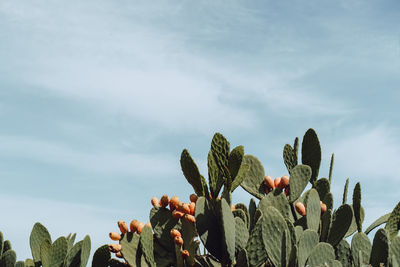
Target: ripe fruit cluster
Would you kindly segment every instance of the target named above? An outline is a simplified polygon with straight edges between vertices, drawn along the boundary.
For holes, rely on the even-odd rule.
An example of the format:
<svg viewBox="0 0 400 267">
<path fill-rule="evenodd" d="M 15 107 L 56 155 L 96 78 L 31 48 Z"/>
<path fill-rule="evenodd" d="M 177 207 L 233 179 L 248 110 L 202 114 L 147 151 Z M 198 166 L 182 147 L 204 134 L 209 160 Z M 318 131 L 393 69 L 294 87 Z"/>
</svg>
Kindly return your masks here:
<svg viewBox="0 0 400 267">
<path fill-rule="evenodd" d="M 122 239 L 122 235 L 128 232 L 136 233 L 140 234 L 145 226 L 147 226 L 151 227 L 151 226 L 150 222 L 149 222 L 145 224 L 135 219 L 131 221 L 129 228 L 126 222 L 122 220 L 119 220 L 117 224 L 120 230 L 120 233 L 116 232 L 111 232 L 109 233 L 109 237 L 114 241 L 119 241 Z M 110 252 L 115 253 L 115 256 L 119 258 L 123 258 L 121 252 L 122 248 L 120 244 L 109 244 L 108 248 Z"/>
<path fill-rule="evenodd" d="M 175 196 L 170 197 L 169 199 L 168 195 L 163 195 L 159 201 L 158 198 L 154 197 L 151 200 L 151 204 L 155 207 L 159 207 L 168 208 L 172 212 L 172 216 L 175 218 L 180 218 L 184 217 L 188 222 L 194 223 L 195 221 L 195 217 L 194 217 L 197 198 L 198 198 L 196 194 L 191 194 L 190 197 L 190 202 L 188 203 L 184 203 L 180 201 L 179 197 Z"/>
<path fill-rule="evenodd" d="M 174 239 L 174 243 L 178 246 L 179 246 L 181 250 L 181 254 L 184 259 L 188 258 L 190 254 L 189 253 L 187 250 L 182 250 L 182 247 L 184 242 L 181 234 L 179 230 L 175 229 L 172 229 L 170 232 L 171 237 Z"/>
<path fill-rule="evenodd" d="M 265 193 L 267 194 L 271 191 L 276 188 L 280 188 L 280 189 L 284 190 L 285 195 L 288 196 L 289 194 L 289 177 L 286 175 L 281 176 L 283 177 L 277 177 L 273 180 L 271 176 L 268 175 L 264 177 L 264 178 Z"/>
</svg>

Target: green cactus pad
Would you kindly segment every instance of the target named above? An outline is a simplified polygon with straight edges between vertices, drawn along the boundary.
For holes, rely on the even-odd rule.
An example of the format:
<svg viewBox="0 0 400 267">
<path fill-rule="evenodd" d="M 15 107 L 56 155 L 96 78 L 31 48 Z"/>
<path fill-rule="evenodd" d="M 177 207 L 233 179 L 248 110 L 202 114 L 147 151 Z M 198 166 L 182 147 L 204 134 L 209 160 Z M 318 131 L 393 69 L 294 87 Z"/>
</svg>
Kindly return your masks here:
<svg viewBox="0 0 400 267">
<path fill-rule="evenodd" d="M 295 233 L 296 239 L 295 237 L 296 243 L 298 243 L 300 238 L 301 238 L 301 235 L 303 234 L 303 230 L 304 231 L 302 226 L 298 225 L 294 227 L 295 231 Z"/>
<path fill-rule="evenodd" d="M 170 231 L 175 228 L 176 229 L 180 229 L 179 219 L 174 218 L 169 210 L 165 208 L 159 207 L 153 207 L 150 212 L 150 222 L 153 228 L 154 233 L 156 237 L 160 243 L 163 247 L 171 252 L 175 252 L 175 247 L 172 239 L 170 235 Z"/>
<path fill-rule="evenodd" d="M 294 150 L 291 145 L 287 144 L 284 146 L 283 153 L 283 159 L 286 167 L 289 173 L 291 173 L 291 171 L 297 164 L 297 157 Z"/>
<path fill-rule="evenodd" d="M 223 197 L 221 201 L 217 202 L 220 206 L 221 217 L 222 227 L 222 234 L 223 239 L 222 248 L 224 263 L 229 263 L 234 261 L 235 255 L 235 229 L 236 225 L 234 217 L 231 210 L 231 207 Z"/>
<path fill-rule="evenodd" d="M 292 203 L 298 199 L 306 187 L 311 177 L 312 172 L 310 167 L 306 165 L 297 165 L 291 170 L 289 184 L 290 191 L 289 194 L 289 202 Z"/>
<path fill-rule="evenodd" d="M 136 233 L 128 232 L 126 234 L 125 233 L 119 243 L 122 246 L 121 253 L 123 257 L 127 263 L 133 266 L 136 266 L 136 263 L 138 259 L 140 260 L 141 253 L 139 247 L 139 245 L 140 235 Z"/>
<path fill-rule="evenodd" d="M 10 241 L 9 240 L 5 240 L 3 243 L 3 249 L 2 253 L 6 253 L 5 252 L 12 249 L 12 246 Z"/>
<path fill-rule="evenodd" d="M 280 189 L 275 189 L 272 191 L 260 200 L 258 207 L 258 209 L 262 211 L 263 212 L 269 207 L 274 207 L 281 213 L 283 217 L 289 217 L 290 209 L 289 203 L 286 197 L 282 192 Z"/>
<path fill-rule="evenodd" d="M 86 267 L 87 264 L 89 259 L 91 247 L 91 241 L 89 235 L 86 235 L 82 241 L 82 246 L 80 262 L 81 262 L 80 267 Z"/>
<path fill-rule="evenodd" d="M 326 178 L 321 178 L 317 180 L 315 184 L 315 188 L 318 192 L 319 196 L 322 201 L 326 195 L 326 194 L 330 192 L 330 184 L 328 179 Z"/>
<path fill-rule="evenodd" d="M 44 257 L 48 259 L 46 260 L 43 259 L 42 265 L 43 263 L 43 267 L 59 267 L 63 266 L 64 260 L 66 258 L 68 246 L 68 243 L 65 237 L 62 236 L 55 240 L 53 244 L 49 246 L 49 243 L 43 242 L 46 244 L 45 247 L 44 254 L 48 254 Z M 43 257 L 42 248 L 41 246 L 41 257 Z"/>
<path fill-rule="evenodd" d="M 267 255 L 265 252 L 265 248 L 263 242 L 263 235 L 262 231 L 263 225 L 263 217 L 261 217 L 254 226 L 254 227 L 249 238 L 246 248 L 250 266 L 259 266 L 264 263 L 267 259 Z"/>
<path fill-rule="evenodd" d="M 332 217 L 332 211 L 333 210 L 329 209 L 321 216 L 321 226 L 320 241 L 325 242 L 326 242 L 328 237 L 329 231 L 331 225 Z"/>
<path fill-rule="evenodd" d="M 245 163 L 243 163 L 240 168 L 235 178 L 232 182 L 231 189 L 230 189 L 232 193 L 238 186 L 240 186 L 243 181 L 248 175 L 248 173 L 250 169 L 250 165 Z"/>
<path fill-rule="evenodd" d="M 268 257 L 274 266 L 282 266 L 282 249 L 284 245 L 285 247 L 287 257 L 286 262 L 288 262 L 290 254 L 290 243 L 291 245 L 290 234 L 287 225 L 284 218 L 278 210 L 275 207 L 271 206 L 266 208 L 262 210 L 263 215 L 262 220 L 263 221 L 262 228 L 262 237 L 265 249 L 267 253 Z M 282 235 L 286 235 L 285 236 L 284 240 L 288 241 L 286 246 L 282 242 L 283 240 Z"/>
<path fill-rule="evenodd" d="M 292 248 L 296 243 L 297 241 L 296 236 L 295 227 L 292 222 L 289 218 L 285 218 L 285 221 L 287 225 L 290 236 L 291 246 Z"/>
<path fill-rule="evenodd" d="M 173 253 L 163 248 L 159 243 L 157 239 L 154 239 L 154 256 L 157 267 L 167 267 L 174 266 L 176 261 L 175 248 L 174 249 Z"/>
<path fill-rule="evenodd" d="M 14 267 L 14 266 L 16 262 L 16 254 L 14 250 L 10 249 L 10 250 L 5 251 L 2 255 L 0 259 L 0 266 L 3 267 Z"/>
<path fill-rule="evenodd" d="M 337 260 L 332 260 L 328 262 L 326 266 L 333 267 L 341 267 L 343 266 L 341 262 Z"/>
<path fill-rule="evenodd" d="M 335 254 L 334 249 L 330 244 L 322 242 L 320 242 L 311 251 L 306 263 L 309 266 L 324 266 L 324 264 L 328 264 L 331 261 L 335 260 Z"/>
<path fill-rule="evenodd" d="M 228 160 L 228 168 L 233 181 L 235 180 L 241 166 L 244 155 L 244 147 L 242 146 L 237 146 L 230 152 Z"/>
<path fill-rule="evenodd" d="M 210 192 L 213 199 L 217 198 L 219 191 L 219 189 L 217 192 L 217 181 L 221 179 L 223 179 L 223 177 L 220 177 L 221 174 L 217 163 L 213 154 L 211 150 L 210 149 L 208 156 L 207 162 L 208 170 L 209 184 Z"/>
<path fill-rule="evenodd" d="M 301 235 L 298 242 L 297 247 L 298 247 L 297 252 L 297 257 L 298 265 L 300 266 L 304 266 L 312 250 L 319 242 L 319 237 L 317 232 L 313 230 L 307 229 Z"/>
<path fill-rule="evenodd" d="M 400 201 L 393 210 L 385 226 L 385 230 L 387 231 L 389 239 L 393 239 L 396 235 L 397 237 L 398 233 L 400 226 Z"/>
<path fill-rule="evenodd" d="M 344 204 L 339 207 L 335 212 L 332 217 L 332 219 L 331 228 L 330 228 L 327 241 L 333 246 L 335 246 L 342 240 L 351 224 L 353 216 L 352 208 L 348 204 Z"/>
<path fill-rule="evenodd" d="M 245 249 L 241 249 L 243 250 L 239 251 L 236 261 L 236 263 L 235 267 L 249 267 L 249 262 L 247 254 L 247 251 Z"/>
<path fill-rule="evenodd" d="M 389 218 L 391 215 L 391 213 L 387 213 L 389 214 L 386 214 L 382 216 L 372 223 L 365 231 L 366 234 L 369 234 L 372 230 L 381 225 L 387 222 Z"/>
<path fill-rule="evenodd" d="M 345 184 L 343 194 L 342 204 L 346 204 L 347 200 L 348 186 L 349 182 L 349 178 L 347 178 Z"/>
<path fill-rule="evenodd" d="M 321 209 L 319 196 L 317 190 L 313 189 L 311 189 L 306 196 L 305 202 L 306 208 L 306 216 L 307 228 L 313 230 L 317 232 L 319 228 Z"/>
<path fill-rule="evenodd" d="M 219 170 L 219 174 L 214 177 L 215 181 L 215 192 L 216 194 L 212 196 L 215 198 L 225 182 L 225 178 L 231 177 L 227 172 L 228 171 L 229 173 L 228 166 L 230 148 L 230 144 L 223 135 L 219 133 L 215 133 L 212 140 L 210 152 L 214 158 Z M 211 184 L 210 187 L 211 190 Z"/>
<path fill-rule="evenodd" d="M 108 245 L 103 245 L 96 250 L 93 256 L 91 267 L 108 267 L 108 261 L 110 260 L 111 256 L 110 252 L 108 248 Z"/>
<path fill-rule="evenodd" d="M 313 129 L 309 129 L 305 134 L 303 138 L 302 145 L 302 163 L 311 167 L 312 171 L 311 179 L 310 180 L 311 184 L 314 184 L 318 176 L 319 169 L 321 160 L 321 149 L 319 141 L 316 133 Z"/>
<path fill-rule="evenodd" d="M 400 236 L 396 236 L 391 240 L 390 249 L 390 250 L 392 254 L 392 260 L 395 260 L 399 265 L 400 261 Z"/>
<path fill-rule="evenodd" d="M 199 197 L 196 203 L 195 215 L 196 221 L 196 228 L 200 238 L 203 244 L 210 253 L 216 258 L 221 259 L 222 257 L 222 250 L 221 245 L 222 235 L 222 231 L 220 227 L 219 222 L 215 214 L 212 206 L 210 202 L 204 197 Z M 234 227 L 234 224 L 231 226 Z"/>
<path fill-rule="evenodd" d="M 346 237 L 352 235 L 355 231 L 356 233 L 358 225 L 357 227 L 356 219 L 354 213 L 353 207 L 354 206 L 350 205 L 353 211 L 353 215 L 352 222 L 345 236 Z M 361 205 L 360 211 L 360 215 L 361 225 L 364 220 L 365 214 L 364 209 Z"/>
<path fill-rule="evenodd" d="M 369 262 L 371 251 L 372 246 L 370 241 L 368 237 L 365 233 L 359 232 L 353 236 L 351 243 L 351 249 L 353 258 L 353 262 L 355 267 L 361 267 L 363 266 L 368 264 Z M 360 251 L 361 253 L 361 259 L 360 256 Z M 361 266 L 360 265 L 361 262 Z"/>
<path fill-rule="evenodd" d="M 40 253 L 40 249 L 41 245 L 44 240 L 48 240 L 50 244 L 52 242 L 51 239 L 50 235 L 47 229 L 41 224 L 37 222 L 33 227 L 30 237 L 30 246 L 34 262 L 37 263 L 41 261 Z"/>
<path fill-rule="evenodd" d="M 340 262 L 343 267 L 352 267 L 351 255 L 352 255 L 351 249 L 349 243 L 344 239 L 342 239 L 335 248 L 336 259 Z"/>
<path fill-rule="evenodd" d="M 144 226 L 140 235 L 140 240 L 139 240 L 143 254 L 147 264 L 152 267 L 156 266 L 156 264 L 154 260 L 153 247 L 154 249 L 153 241 L 153 237 L 152 228 L 149 226 Z"/>
<path fill-rule="evenodd" d="M 235 210 L 242 210 L 244 213 L 246 217 L 246 218 L 245 222 L 247 223 L 247 227 L 249 230 L 250 226 L 250 215 L 248 209 L 246 205 L 242 203 L 239 203 L 235 205 Z"/>
<path fill-rule="evenodd" d="M 298 248 L 297 245 L 294 245 L 292 248 L 291 252 L 290 253 L 289 261 L 287 266 L 290 267 L 295 267 L 299 266 L 297 260 L 298 260 L 297 253 Z"/>
<path fill-rule="evenodd" d="M 362 231 L 362 227 L 361 208 L 361 187 L 359 182 L 358 182 L 355 187 L 353 193 L 353 204 L 352 206 L 354 214 L 355 220 L 357 227 L 358 232 L 360 232 Z"/>
<path fill-rule="evenodd" d="M 74 235 L 69 234 L 68 238 L 67 236 L 68 246 L 68 252 L 74 245 L 74 244 L 76 237 L 76 233 L 72 234 Z"/>
<path fill-rule="evenodd" d="M 49 267 L 50 265 L 51 259 L 50 255 L 51 249 L 51 244 L 49 240 L 45 239 L 42 243 L 40 247 L 40 251 L 41 263 L 43 267 Z"/>
<path fill-rule="evenodd" d="M 189 256 L 186 260 L 189 265 L 191 266 L 195 264 L 195 255 L 199 246 L 199 241 L 194 239 L 197 235 L 195 224 L 187 221 L 188 220 L 184 219 L 180 221 L 182 221 L 182 226 L 181 230 L 182 236 L 184 243 L 183 245 L 185 250 L 188 250 L 189 254 Z"/>
<path fill-rule="evenodd" d="M 241 186 L 243 189 L 257 198 L 260 199 L 264 196 L 264 187 L 263 183 L 265 174 L 264 168 L 260 161 L 255 157 L 251 155 L 245 155 L 243 159 L 243 163 L 251 165 L 250 166 L 250 168 L 247 174 L 247 177 L 242 181 Z"/>
<path fill-rule="evenodd" d="M 64 266 L 67 267 L 79 267 L 81 263 L 81 256 L 82 242 L 84 241 L 79 241 L 70 249 L 68 251 L 65 259 L 65 263 Z"/>
<path fill-rule="evenodd" d="M 35 264 L 33 260 L 31 259 L 26 259 L 25 262 L 25 267 L 35 267 Z"/>
<path fill-rule="evenodd" d="M 0 230 L 0 257 L 1 259 L 3 249 L 3 245 L 5 244 L 3 244 L 4 238 L 2 233 Z"/>
<path fill-rule="evenodd" d="M 251 232 L 255 224 L 256 223 L 254 219 L 257 208 L 257 206 L 254 199 L 252 198 L 251 197 L 249 204 L 249 218 L 250 223 L 249 232 Z"/>
<path fill-rule="evenodd" d="M 242 219 L 238 217 L 235 217 L 235 252 L 236 254 L 246 247 L 249 237 L 249 232 L 245 230 L 246 226 Z"/>
<path fill-rule="evenodd" d="M 380 228 L 376 233 L 374 237 L 371 251 L 370 260 L 370 264 L 374 267 L 378 267 L 381 263 L 385 266 L 387 266 L 389 254 L 389 236 L 388 232 L 384 229 Z"/>
<path fill-rule="evenodd" d="M 23 261 L 19 261 L 15 263 L 15 266 L 16 267 L 25 267 L 25 265 Z M 14 267 L 14 266 L 10 266 L 13 267 Z"/>
<path fill-rule="evenodd" d="M 327 209 L 327 210 L 329 209 L 333 209 L 333 196 L 331 192 L 330 192 L 328 193 L 327 193 L 322 201 L 325 205 L 326 203 Z"/>
<path fill-rule="evenodd" d="M 248 223 L 246 215 L 244 211 L 240 209 L 236 209 L 233 211 L 232 212 L 235 218 L 240 218 L 244 223 L 244 225 L 247 229 L 247 223 Z"/>
<path fill-rule="evenodd" d="M 205 194 L 203 187 L 202 181 L 202 177 L 199 171 L 197 166 L 189 153 L 186 149 L 184 149 L 181 154 L 180 165 L 181 163 L 181 168 L 185 177 L 187 180 L 192 186 L 194 190 L 198 196 L 204 196 Z"/>
</svg>

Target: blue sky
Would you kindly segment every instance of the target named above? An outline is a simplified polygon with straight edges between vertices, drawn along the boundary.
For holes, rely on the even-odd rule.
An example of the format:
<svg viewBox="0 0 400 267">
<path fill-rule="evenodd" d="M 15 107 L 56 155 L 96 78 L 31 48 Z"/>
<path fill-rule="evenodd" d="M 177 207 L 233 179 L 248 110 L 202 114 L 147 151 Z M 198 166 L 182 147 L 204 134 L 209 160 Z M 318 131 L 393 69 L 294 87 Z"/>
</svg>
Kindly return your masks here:
<svg viewBox="0 0 400 267">
<path fill-rule="evenodd" d="M 166 194 L 187 198 L 192 191 L 180 171 L 179 158 L 183 148 L 187 147 L 206 176 L 206 158 L 213 132 L 222 132 L 234 146 L 244 145 L 246 153 L 255 155 L 262 161 L 267 173 L 275 177 L 286 173 L 282 158 L 283 146 L 313 127 L 319 135 L 324 155 L 320 175 L 327 176 L 330 154 L 334 151 L 336 158 L 332 189 L 339 204 L 345 179 L 351 177 L 350 191 L 357 181 L 361 181 L 366 217 L 365 226 L 383 213 L 391 211 L 398 201 L 400 154 L 399 102 L 400 98 L 400 5 L 398 1 L 245 1 L 161 1 L 150 4 L 146 1 L 88 1 L 22 0 L 18 1 L 2 0 L 0 6 L 0 160 L 2 217 L 0 227 L 6 238 L 12 241 L 19 259 L 30 257 L 29 234 L 35 221 L 42 221 L 54 237 L 76 231 L 81 240 L 86 233 L 91 235 L 93 249 L 109 242 L 108 232 L 117 230 L 116 221 L 138 219 L 147 222 L 151 196 Z M 248 203 L 249 195 L 240 190 L 234 193 L 234 201 Z"/>
</svg>

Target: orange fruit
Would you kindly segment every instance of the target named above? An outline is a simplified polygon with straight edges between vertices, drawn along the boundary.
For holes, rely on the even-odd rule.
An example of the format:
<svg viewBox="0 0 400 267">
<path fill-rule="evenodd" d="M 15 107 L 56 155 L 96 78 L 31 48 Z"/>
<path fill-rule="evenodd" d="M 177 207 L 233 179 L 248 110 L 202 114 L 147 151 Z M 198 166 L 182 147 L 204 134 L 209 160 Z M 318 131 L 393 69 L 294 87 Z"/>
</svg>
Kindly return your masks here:
<svg viewBox="0 0 400 267">
<path fill-rule="evenodd" d="M 196 220 L 194 216 L 189 214 L 185 214 L 185 218 L 188 222 L 195 223 Z"/>
<path fill-rule="evenodd" d="M 274 184 L 275 188 L 279 186 L 281 181 L 281 177 L 276 177 L 274 180 Z"/>
<path fill-rule="evenodd" d="M 306 214 L 306 209 L 303 203 L 299 202 L 298 201 L 295 205 L 296 210 L 300 215 L 305 216 Z"/>
<path fill-rule="evenodd" d="M 320 200 L 321 210 L 321 214 L 322 214 L 326 212 L 327 208 L 326 204 L 321 201 Z"/>
<path fill-rule="evenodd" d="M 186 250 L 182 250 L 181 253 L 182 257 L 185 259 L 189 257 L 189 252 Z"/>
<path fill-rule="evenodd" d="M 175 244 L 179 246 L 182 246 L 183 245 L 183 241 L 182 237 L 178 236 L 175 236 L 174 241 Z"/>
<path fill-rule="evenodd" d="M 133 233 L 137 231 L 139 225 L 139 221 L 138 221 L 135 219 L 131 221 L 130 226 L 130 231 Z"/>
<path fill-rule="evenodd" d="M 180 218 L 184 216 L 184 213 L 176 210 L 175 209 L 172 213 L 172 216 L 175 218 Z"/>
<path fill-rule="evenodd" d="M 169 203 L 169 199 L 168 195 L 163 195 L 160 200 L 160 205 L 165 208 L 166 207 L 167 207 Z"/>
<path fill-rule="evenodd" d="M 280 182 L 279 187 L 282 189 L 286 188 L 289 184 L 289 177 L 286 175 L 285 175 L 281 177 L 281 181 Z"/>
<path fill-rule="evenodd" d="M 275 185 L 273 179 L 272 180 L 271 176 L 265 176 L 264 179 L 264 183 L 265 187 L 269 190 L 268 191 L 275 188 Z"/>
<path fill-rule="evenodd" d="M 180 201 L 179 202 L 179 198 L 180 197 L 175 196 L 171 197 L 171 198 L 169 202 L 170 209 L 171 211 L 175 210 L 178 206 Z"/>
<path fill-rule="evenodd" d="M 152 226 L 150 222 L 148 222 L 143 226 L 146 227 L 150 227 L 152 230 Z"/>
<path fill-rule="evenodd" d="M 159 201 L 157 197 L 153 197 L 151 200 L 151 205 L 152 203 L 153 207 L 158 207 L 159 205 Z"/>
<path fill-rule="evenodd" d="M 123 258 L 122 253 L 120 251 L 116 253 L 115 256 L 119 258 Z"/>
<path fill-rule="evenodd" d="M 193 215 L 195 214 L 195 204 L 196 206 L 195 202 L 191 202 L 189 205 L 190 213 L 188 214 Z"/>
<path fill-rule="evenodd" d="M 115 232 L 110 232 L 109 234 L 110 238 L 114 241 L 118 241 L 121 240 L 121 235 L 119 233 Z"/>
<path fill-rule="evenodd" d="M 144 227 L 144 223 L 143 222 L 139 222 L 138 226 L 137 227 L 137 232 L 139 235 L 142 231 Z"/>
<path fill-rule="evenodd" d="M 175 238 L 177 236 L 181 237 L 181 232 L 180 234 L 179 230 L 175 229 L 172 229 L 170 232 L 171 237 Z"/>
<path fill-rule="evenodd" d="M 110 252 L 115 253 L 120 252 L 122 248 L 123 247 L 119 244 L 110 244 L 108 247 Z"/>
<path fill-rule="evenodd" d="M 120 230 L 122 234 L 126 234 L 124 233 L 128 232 L 128 227 L 125 221 L 121 220 L 119 221 L 117 222 L 119 223 L 117 223 Z"/>
<path fill-rule="evenodd" d="M 190 201 L 196 203 L 198 198 L 199 197 L 195 194 L 191 194 L 189 198 L 190 198 Z"/>
</svg>

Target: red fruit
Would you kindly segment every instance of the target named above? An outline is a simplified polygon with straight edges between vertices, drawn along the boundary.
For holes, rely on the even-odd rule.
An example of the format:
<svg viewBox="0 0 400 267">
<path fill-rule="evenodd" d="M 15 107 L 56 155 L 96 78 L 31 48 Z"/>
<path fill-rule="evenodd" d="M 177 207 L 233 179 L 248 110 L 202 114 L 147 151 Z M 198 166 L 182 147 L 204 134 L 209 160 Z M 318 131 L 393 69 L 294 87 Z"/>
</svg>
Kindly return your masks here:
<svg viewBox="0 0 400 267">
<path fill-rule="evenodd" d="M 179 198 L 180 197 L 175 196 L 171 197 L 171 198 L 169 202 L 170 209 L 171 211 L 175 210 L 178 206 L 180 201 L 179 202 Z"/>
<path fill-rule="evenodd" d="M 191 194 L 190 197 L 190 201 L 196 203 L 198 198 L 199 197 L 195 194 Z"/>
<path fill-rule="evenodd" d="M 326 203 L 325 205 L 322 201 L 320 201 L 321 209 L 321 214 L 325 213 L 327 209 Z"/>
<path fill-rule="evenodd" d="M 148 222 L 143 226 L 146 227 L 150 227 L 152 230 L 152 226 L 150 222 Z"/>
<path fill-rule="evenodd" d="M 273 179 L 272 180 L 271 176 L 265 176 L 264 179 L 264 183 L 265 187 L 269 190 L 267 191 L 274 189 L 275 187 L 275 185 Z"/>
<path fill-rule="evenodd" d="M 130 230 L 132 233 L 136 232 L 140 223 L 140 222 L 134 219 L 134 220 L 131 221 L 130 226 Z"/>
<path fill-rule="evenodd" d="M 119 222 L 118 220 L 118 226 L 122 234 L 126 234 L 124 233 L 128 232 L 128 227 L 125 221 L 120 220 Z"/>
<path fill-rule="evenodd" d="M 137 232 L 139 235 L 142 231 L 144 227 L 144 223 L 143 222 L 139 222 L 138 226 L 137 227 Z"/>
<path fill-rule="evenodd" d="M 178 236 L 177 235 L 174 239 L 174 243 L 179 246 L 182 246 L 183 245 L 183 241 L 182 237 Z"/>
<path fill-rule="evenodd" d="M 153 207 L 158 207 L 159 205 L 159 201 L 157 197 L 153 197 L 151 200 L 151 205 L 152 203 Z"/>
<path fill-rule="evenodd" d="M 185 214 L 182 212 L 175 210 L 172 212 L 172 216 L 175 218 L 180 218 L 184 216 Z"/>
<path fill-rule="evenodd" d="M 168 195 L 164 195 L 161 197 L 160 204 L 161 206 L 165 208 L 166 207 L 167 207 L 169 203 L 169 199 Z"/>
<path fill-rule="evenodd" d="M 289 187 L 285 187 L 284 192 L 285 195 L 288 196 L 289 196 L 290 192 Z"/>
<path fill-rule="evenodd" d="M 185 218 L 188 222 L 195 223 L 196 220 L 194 216 L 189 214 L 187 214 L 186 213 Z"/>
<path fill-rule="evenodd" d="M 108 247 L 110 252 L 115 253 L 120 252 L 122 248 L 123 247 L 119 244 L 110 244 Z"/>
<path fill-rule="evenodd" d="M 289 177 L 286 175 L 285 175 L 281 177 L 281 181 L 280 182 L 279 187 L 282 189 L 286 188 L 289 184 Z"/>
<path fill-rule="evenodd" d="M 190 210 L 189 205 L 188 203 L 180 203 L 177 209 L 177 210 L 182 212 L 186 214 L 190 214 Z"/>
<path fill-rule="evenodd" d="M 183 250 L 182 249 L 181 254 L 184 259 L 187 259 L 189 256 L 189 252 L 187 250 Z"/>
<path fill-rule="evenodd" d="M 172 229 L 170 232 L 171 237 L 175 238 L 177 236 L 181 237 L 181 232 L 180 234 L 179 230 L 175 229 Z"/>
<path fill-rule="evenodd" d="M 275 188 L 279 186 L 281 181 L 281 177 L 276 177 L 274 180 L 274 184 Z"/>
<path fill-rule="evenodd" d="M 120 251 L 116 253 L 115 256 L 119 258 L 123 258 L 122 253 Z"/>
<path fill-rule="evenodd" d="M 306 214 L 306 209 L 303 203 L 299 202 L 298 201 L 295 205 L 296 210 L 300 215 L 305 216 Z"/>
<path fill-rule="evenodd" d="M 190 213 L 190 215 L 194 215 L 195 213 L 195 204 L 196 206 L 195 202 L 191 202 L 189 205 Z"/>
<path fill-rule="evenodd" d="M 109 235 L 112 240 L 117 241 L 121 240 L 121 235 L 119 233 L 115 232 L 110 232 Z"/>
</svg>

